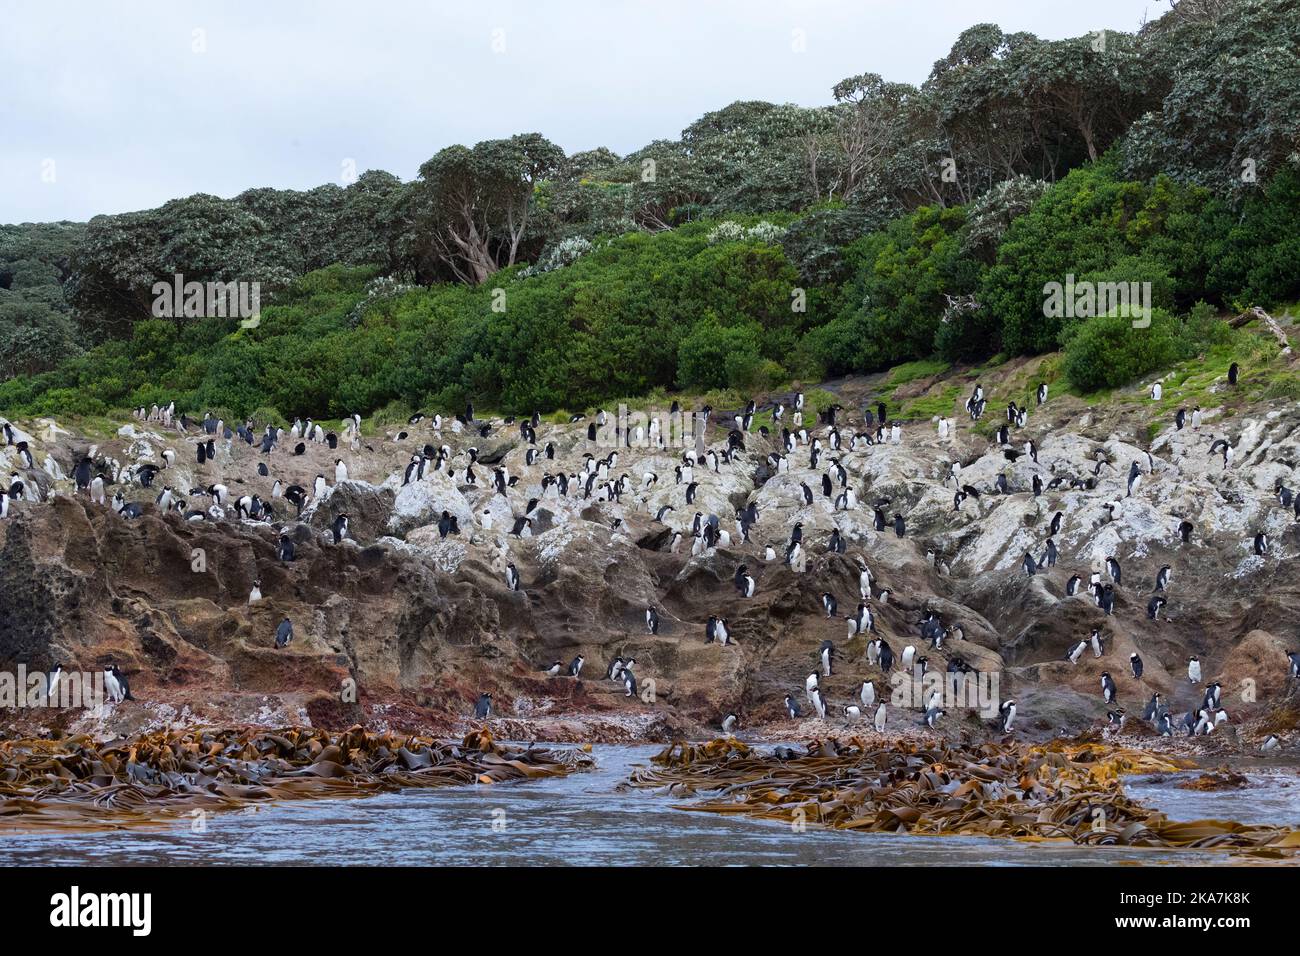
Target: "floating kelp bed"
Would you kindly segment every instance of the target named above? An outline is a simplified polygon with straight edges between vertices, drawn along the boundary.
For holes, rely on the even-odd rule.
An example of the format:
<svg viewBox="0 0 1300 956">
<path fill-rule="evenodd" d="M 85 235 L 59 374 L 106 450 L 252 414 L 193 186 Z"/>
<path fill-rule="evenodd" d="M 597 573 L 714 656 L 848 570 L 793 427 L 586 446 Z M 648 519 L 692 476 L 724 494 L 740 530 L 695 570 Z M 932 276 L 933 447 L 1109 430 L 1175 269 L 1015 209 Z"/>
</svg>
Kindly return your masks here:
<svg viewBox="0 0 1300 956">
<path fill-rule="evenodd" d="M 944 836 L 967 835 L 1014 838 L 1029 841 L 1070 840 L 1080 845 L 1237 850 L 1268 857 L 1292 857 L 1300 847 L 1300 831 L 1215 820 L 1171 822 L 1162 813 L 1126 797 L 1119 779 L 1125 774 L 1174 772 L 1193 766 L 1189 760 L 1102 745 L 1053 743 L 1045 746 L 987 744 L 965 748 L 897 742 L 886 745 L 853 737 L 846 744 L 816 740 L 803 751 L 781 746 L 765 755 L 732 738 L 697 745 L 675 743 L 652 758 L 652 766 L 635 770 L 625 787 L 666 788 L 673 794 L 713 793 L 712 799 L 679 805 L 679 809 L 746 816 L 840 829 Z"/>
<path fill-rule="evenodd" d="M 585 750 L 521 748 L 497 744 L 486 730 L 473 731 L 459 744 L 406 736 L 371 733 L 356 726 L 338 735 L 312 728 L 274 732 L 228 729 L 160 731 L 132 739 L 98 743 L 83 735 L 60 740 L 0 741 L 0 831 L 19 828 L 74 828 L 117 827 L 157 823 L 199 810 L 211 812 L 245 809 L 252 805 L 274 801 L 366 796 L 409 788 L 426 788 L 562 776 L 594 766 Z"/>
</svg>

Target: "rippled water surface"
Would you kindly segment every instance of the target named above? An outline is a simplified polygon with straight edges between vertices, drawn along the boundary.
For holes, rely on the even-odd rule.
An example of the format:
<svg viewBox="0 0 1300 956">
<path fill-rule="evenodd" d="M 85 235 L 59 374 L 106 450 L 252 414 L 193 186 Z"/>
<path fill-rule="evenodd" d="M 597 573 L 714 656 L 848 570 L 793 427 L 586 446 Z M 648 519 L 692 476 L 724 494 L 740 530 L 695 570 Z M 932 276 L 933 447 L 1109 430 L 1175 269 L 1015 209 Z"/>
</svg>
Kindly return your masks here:
<svg viewBox="0 0 1300 956">
<path fill-rule="evenodd" d="M 250 812 L 209 816 L 206 833 L 192 833 L 188 824 L 164 830 L 130 830 L 108 833 L 32 833 L 0 836 L 0 865 L 37 864 L 519 865 L 815 865 L 1028 864 L 1093 865 L 1227 862 L 1224 853 L 1074 847 L 966 837 L 941 838 L 828 831 L 811 827 L 796 833 L 787 824 L 673 809 L 677 798 L 647 790 L 613 792 L 635 763 L 643 763 L 660 747 L 596 746 L 598 770 L 565 778 L 490 786 L 410 791 L 364 799 L 307 801 L 260 807 Z M 1178 819 L 1217 817 L 1252 822 L 1300 825 L 1300 780 L 1293 775 L 1259 778 L 1264 784 L 1244 791 L 1205 793 L 1177 789 L 1172 780 L 1132 779 L 1128 791 Z"/>
</svg>

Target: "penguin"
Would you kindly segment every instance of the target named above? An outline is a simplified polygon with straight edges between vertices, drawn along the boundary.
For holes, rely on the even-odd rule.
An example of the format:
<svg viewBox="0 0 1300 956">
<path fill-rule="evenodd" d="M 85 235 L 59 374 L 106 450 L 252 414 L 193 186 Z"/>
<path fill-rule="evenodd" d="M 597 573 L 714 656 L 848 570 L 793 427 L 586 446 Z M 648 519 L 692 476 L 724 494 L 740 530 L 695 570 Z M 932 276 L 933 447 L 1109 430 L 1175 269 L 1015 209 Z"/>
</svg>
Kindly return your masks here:
<svg viewBox="0 0 1300 956">
<path fill-rule="evenodd" d="M 810 695 L 811 703 L 819 718 L 826 719 L 827 710 L 826 703 L 820 687 L 814 687 Z"/>
<path fill-rule="evenodd" d="M 784 698 L 784 702 L 788 718 L 792 720 L 802 718 L 802 712 L 797 703 L 788 693 Z"/>
<path fill-rule="evenodd" d="M 1267 554 L 1269 545 L 1267 536 L 1264 532 L 1259 532 L 1254 536 L 1253 547 L 1254 553 L 1258 556 L 1263 556 Z"/>
<path fill-rule="evenodd" d="M 282 562 L 286 563 L 294 561 L 296 549 L 294 543 L 290 537 L 289 532 L 287 528 L 282 528 L 280 532 L 277 548 L 277 558 Z"/>
<path fill-rule="evenodd" d="M 819 652 L 819 657 L 823 676 L 828 678 L 832 676 L 832 665 L 834 654 L 833 642 L 828 639 L 822 642 Z"/>
<path fill-rule="evenodd" d="M 335 544 L 339 544 L 348 535 L 348 514 L 345 512 L 340 512 L 335 518 L 331 525 L 331 530 Z"/>
<path fill-rule="evenodd" d="M 1300 678 L 1300 652 L 1294 651 L 1288 651 L 1287 655 L 1289 663 L 1289 677 L 1292 679 Z"/>
<path fill-rule="evenodd" d="M 260 588 L 261 584 L 260 579 L 255 579 L 252 584 L 247 603 L 250 605 L 262 600 L 263 595 Z"/>
<path fill-rule="evenodd" d="M 570 664 L 567 672 L 569 676 L 576 679 L 580 677 L 580 673 L 586 659 L 581 655 L 577 655 Z"/>
<path fill-rule="evenodd" d="M 925 717 L 925 723 L 928 728 L 935 729 L 939 719 L 947 713 L 936 705 L 927 709 Z"/>
<path fill-rule="evenodd" d="M 104 671 L 104 686 L 110 700 L 116 703 L 120 703 L 129 700 L 135 700 L 130 691 L 128 680 L 115 664 L 109 664 Z"/>
<path fill-rule="evenodd" d="M 513 563 L 508 563 L 505 573 L 505 581 L 509 590 L 514 591 L 519 590 L 519 574 L 516 567 Z"/>
<path fill-rule="evenodd" d="M 878 662 L 881 670 L 887 673 L 892 670 L 894 659 L 892 648 L 884 639 L 879 640 Z"/>
<path fill-rule="evenodd" d="M 1149 619 L 1154 621 L 1159 619 L 1159 614 L 1161 610 L 1167 604 L 1167 600 L 1163 596 L 1155 595 L 1150 600 L 1147 607 L 1147 615 Z"/>
<path fill-rule="evenodd" d="M 1066 586 L 1066 596 L 1073 596 L 1078 592 L 1081 581 L 1079 574 L 1073 574 L 1068 580 Z"/>
<path fill-rule="evenodd" d="M 1116 586 L 1122 584 L 1121 577 L 1121 568 L 1117 560 L 1112 556 L 1106 557 L 1106 566 L 1107 572 Z"/>
<path fill-rule="evenodd" d="M 547 667 L 542 669 L 545 674 L 550 677 L 558 676 L 564 668 L 561 660 L 556 659 Z"/>
<path fill-rule="evenodd" d="M 62 669 L 61 664 L 57 664 L 50 673 L 48 679 L 46 695 L 46 704 L 52 706 L 57 706 L 53 703 L 57 698 L 56 690 L 62 676 Z"/>
<path fill-rule="evenodd" d="M 1239 375 L 1239 366 L 1237 362 L 1232 362 L 1228 370 L 1228 384 L 1235 387 L 1238 383 Z"/>
<path fill-rule="evenodd" d="M 475 719 L 485 720 L 490 717 L 491 709 L 491 695 L 486 692 L 482 692 L 475 703 L 474 712 Z"/>
<path fill-rule="evenodd" d="M 903 516 L 899 513 L 895 513 L 893 525 L 896 536 L 901 539 L 905 534 L 905 522 Z"/>
<path fill-rule="evenodd" d="M 1017 705 L 1015 699 L 1009 699 L 1002 703 L 999 709 L 1002 719 L 1002 731 L 1005 735 L 1011 733 L 1013 729 L 1013 723 L 1016 715 Z"/>
<path fill-rule="evenodd" d="M 621 679 L 621 673 L 625 662 L 621 656 L 616 656 L 610 663 L 607 668 L 606 675 L 606 680 L 617 681 Z"/>
<path fill-rule="evenodd" d="M 1155 591 L 1162 591 L 1166 590 L 1171 576 L 1171 569 L 1169 565 L 1163 565 L 1158 572 L 1156 577 L 1155 586 Z"/>
<path fill-rule="evenodd" d="M 861 716 L 861 709 L 856 705 L 844 705 L 843 711 L 845 718 L 850 722 L 856 722 Z"/>
<path fill-rule="evenodd" d="M 826 613 L 827 619 L 832 618 L 837 614 L 838 603 L 832 592 L 823 592 L 821 598 L 823 607 Z"/>
<path fill-rule="evenodd" d="M 648 633 L 652 635 L 656 635 L 659 627 L 659 616 L 656 610 L 653 606 L 647 606 L 645 614 L 645 620 Z"/>
<path fill-rule="evenodd" d="M 1280 745 L 1280 741 L 1276 734 L 1269 734 L 1263 742 L 1260 747 L 1261 752 L 1268 752 L 1278 748 Z"/>
<path fill-rule="evenodd" d="M 1136 680 L 1141 680 L 1143 672 L 1143 662 L 1141 657 L 1135 652 L 1130 655 L 1130 665 L 1133 676 Z"/>
<path fill-rule="evenodd" d="M 1173 736 L 1171 716 L 1166 712 L 1158 715 L 1155 720 L 1155 728 L 1157 733 L 1161 736 Z"/>
<path fill-rule="evenodd" d="M 874 705 L 876 698 L 876 694 L 874 684 L 871 680 L 864 680 L 860 688 L 859 697 L 863 708 L 869 708 Z"/>
<path fill-rule="evenodd" d="M 1108 617 L 1113 614 L 1115 597 L 1113 585 L 1107 584 L 1102 589 L 1098 601 L 1098 605 Z"/>
<path fill-rule="evenodd" d="M 1026 551 L 1022 562 L 1022 566 L 1027 575 L 1034 576 L 1037 570 L 1037 564 L 1030 553 Z"/>
<path fill-rule="evenodd" d="M 741 564 L 737 570 L 734 577 L 734 583 L 736 588 L 742 596 L 749 598 L 753 598 L 756 588 L 756 580 L 749 574 L 747 565 Z"/>
<path fill-rule="evenodd" d="M 1103 640 L 1100 629 L 1095 628 L 1090 632 L 1089 643 L 1094 655 L 1094 659 L 1100 659 L 1103 655 Z"/>
<path fill-rule="evenodd" d="M 631 668 L 625 666 L 621 673 L 621 678 L 625 692 L 625 698 L 629 698 L 637 696 L 638 687 L 635 675 Z"/>
<path fill-rule="evenodd" d="M 1104 672 L 1101 676 L 1101 686 L 1104 702 L 1110 704 L 1115 702 L 1117 692 L 1115 683 L 1108 672 Z"/>
<path fill-rule="evenodd" d="M 1040 383 L 1037 387 L 1037 403 L 1039 406 L 1043 405 L 1047 401 L 1048 393 L 1048 387 L 1046 383 Z"/>
<path fill-rule="evenodd" d="M 1190 684 L 1199 684 L 1201 680 L 1201 669 L 1199 657 L 1195 656 L 1191 656 L 1188 661 L 1187 675 Z"/>
<path fill-rule="evenodd" d="M 1176 430 L 1180 431 L 1185 427 L 1187 415 L 1185 408 L 1179 408 L 1176 413 L 1175 418 L 1175 422 Z"/>
<path fill-rule="evenodd" d="M 882 698 L 876 709 L 874 716 L 874 728 L 877 733 L 883 733 L 885 729 L 887 716 L 886 709 L 886 704 Z"/>
<path fill-rule="evenodd" d="M 1087 641 L 1081 640 L 1074 644 L 1068 652 L 1066 659 L 1073 664 L 1077 664 L 1087 647 Z"/>
<path fill-rule="evenodd" d="M 450 534 L 459 534 L 458 519 L 447 510 L 443 510 L 437 525 L 438 532 L 440 538 L 445 538 Z M 490 512 L 485 510 L 484 515 L 483 523 L 485 530 L 490 530 L 491 524 Z"/>
<path fill-rule="evenodd" d="M 1127 485 L 1127 496 L 1131 497 L 1138 488 L 1140 484 L 1142 475 L 1139 464 L 1135 460 L 1131 465 Z"/>
<path fill-rule="evenodd" d="M 1190 537 L 1194 527 L 1193 523 L 1185 519 L 1180 522 L 1179 529 L 1179 533 L 1182 543 L 1186 544 L 1190 543 Z"/>
<path fill-rule="evenodd" d="M 288 646 L 293 638 L 293 628 L 291 620 L 285 616 L 277 627 L 275 638 L 275 648 L 280 649 Z"/>
<path fill-rule="evenodd" d="M 1108 722 L 1108 731 L 1112 734 L 1116 734 L 1122 732 L 1124 723 L 1126 719 L 1126 711 L 1122 708 L 1118 708 L 1112 711 L 1107 711 L 1106 717 Z"/>
<path fill-rule="evenodd" d="M 1160 401 L 1163 394 L 1163 387 L 1161 382 L 1157 381 L 1152 384 L 1150 391 L 1150 396 L 1153 401 Z"/>
<path fill-rule="evenodd" d="M 721 728 L 723 732 L 730 735 L 738 724 L 738 717 L 733 713 L 728 713 L 721 723 Z"/>
<path fill-rule="evenodd" d="M 1163 704 L 1162 695 L 1158 692 L 1153 692 L 1152 697 L 1144 709 L 1143 714 L 1143 720 L 1155 721 L 1165 709 Z"/>
</svg>

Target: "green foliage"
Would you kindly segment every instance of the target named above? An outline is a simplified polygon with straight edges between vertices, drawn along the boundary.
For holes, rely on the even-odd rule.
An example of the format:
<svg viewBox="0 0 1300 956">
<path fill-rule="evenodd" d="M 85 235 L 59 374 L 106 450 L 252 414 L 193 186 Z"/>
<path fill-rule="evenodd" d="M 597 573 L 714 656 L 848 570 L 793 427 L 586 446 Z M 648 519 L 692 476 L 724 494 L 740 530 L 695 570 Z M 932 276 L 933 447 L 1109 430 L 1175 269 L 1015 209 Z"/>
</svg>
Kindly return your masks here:
<svg viewBox="0 0 1300 956">
<path fill-rule="evenodd" d="M 1125 316 L 1104 316 L 1088 319 L 1070 330 L 1065 346 L 1063 369 L 1068 381 L 1076 390 L 1085 393 L 1127 385 L 1140 376 L 1190 356 L 1195 348 L 1185 336 L 1182 321 L 1163 310 L 1154 310 L 1149 328 L 1134 328 L 1132 318 Z"/>
</svg>

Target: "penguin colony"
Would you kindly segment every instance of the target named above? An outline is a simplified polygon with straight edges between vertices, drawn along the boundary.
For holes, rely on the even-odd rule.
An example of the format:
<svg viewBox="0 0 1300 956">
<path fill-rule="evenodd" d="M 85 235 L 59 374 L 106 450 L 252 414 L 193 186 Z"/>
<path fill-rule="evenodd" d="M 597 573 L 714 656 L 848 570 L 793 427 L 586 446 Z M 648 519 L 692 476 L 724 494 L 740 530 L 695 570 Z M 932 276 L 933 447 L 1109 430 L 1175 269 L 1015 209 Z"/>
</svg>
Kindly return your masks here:
<svg viewBox="0 0 1300 956">
<path fill-rule="evenodd" d="M 355 451 L 361 446 L 361 418 L 355 415 L 342 423 L 342 437 L 315 421 L 297 419 L 288 430 L 247 420 L 232 427 L 208 413 L 199 421 L 177 413 L 174 404 L 135 411 L 136 419 L 175 430 L 192 443 L 199 470 L 220 455 L 261 455 L 256 472 L 269 486 L 265 494 L 234 494 L 220 482 L 180 491 L 165 482 L 176 455 L 165 449 L 161 464 L 144 460 L 128 466 L 89 449 L 73 470 L 76 491 L 128 521 L 142 516 L 141 504 L 127 501 L 121 487 L 157 490 L 153 503 L 190 521 L 253 521 L 279 525 L 278 560 L 292 562 L 296 551 L 291 522 L 330 494 L 330 482 L 320 473 L 309 487 L 283 484 L 271 471 L 278 455 L 304 455 L 308 442 Z M 486 437 L 495 429 L 516 427 L 527 447 L 524 478 L 532 484 L 540 467 L 541 498 L 565 497 L 635 506 L 639 495 L 671 479 L 680 494 L 680 512 L 690 514 L 703 481 L 745 458 L 759 408 L 752 400 L 739 415 L 720 418 L 727 430 L 724 444 L 704 451 L 683 450 L 670 478 L 647 469 L 637 485 L 627 472 L 618 472 L 619 452 L 586 453 L 578 473 L 557 468 L 555 443 L 538 441 L 542 418 L 477 420 L 472 405 L 456 417 L 413 415 L 396 440 L 412 439 L 414 430 Z M 872 446 L 902 444 L 904 431 L 882 402 L 853 416 L 834 403 L 806 421 L 804 396 L 797 392 L 788 408 L 782 401 L 764 407 L 772 422 L 756 430 L 777 449 L 765 456 L 768 475 L 808 472 L 798 485 L 802 505 L 829 498 L 834 511 L 870 513 L 875 531 L 907 539 L 907 517 L 886 498 L 864 501 L 844 465 L 851 456 L 869 454 Z M 783 697 L 784 712 L 793 721 L 811 713 L 824 720 L 833 711 L 852 723 L 866 718 L 881 733 L 888 727 L 888 678 L 895 665 L 924 677 L 931 660 L 904 637 L 900 656 L 877 629 L 872 604 L 888 604 L 891 590 L 876 583 L 864 556 L 857 554 L 858 590 L 851 596 L 824 591 L 820 599 L 827 618 L 844 620 L 846 639 L 866 637 L 865 671 L 854 700 L 832 708 L 820 683 L 845 662 L 836 641 L 824 640 L 804 681 L 803 701 L 790 692 Z M 780 562 L 798 574 L 808 571 L 810 556 L 847 553 L 846 535 L 836 526 L 820 541 L 805 540 L 802 522 L 794 522 L 785 534 L 764 524 L 753 500 L 734 513 L 734 532 L 716 515 L 696 510 L 687 522 L 678 522 L 673 504 L 653 508 L 653 520 L 671 529 L 665 548 L 676 555 L 689 543 L 690 560 L 720 548 L 738 549 L 764 541 L 761 563 L 739 562 L 731 580 L 737 596 L 750 600 L 761 588 L 762 564 Z M 461 485 L 485 484 L 509 501 L 522 476 L 479 463 L 474 446 L 454 454 L 448 444 L 428 442 L 411 456 L 402 473 L 403 486 L 443 470 Z M 1117 465 L 1099 460 L 1091 476 L 1058 473 L 1055 465 L 1035 471 L 1027 488 L 1013 488 L 1004 470 L 983 488 L 962 481 L 960 460 L 949 464 L 954 512 L 982 496 L 1039 495 L 1095 487 L 1103 469 Z M 1179 717 L 1156 692 L 1141 712 L 1157 733 L 1208 734 L 1228 720 L 1218 680 L 1202 685 L 1199 658 L 1187 661 L 1188 681 L 1201 689 L 1199 705 Z M 1116 613 L 1116 596 L 1143 583 L 1125 580 L 1119 558 L 1110 554 L 1103 565 L 1068 577 L 1066 597 L 1086 593 L 1108 617 Z M 922 602 L 916 637 L 926 650 L 944 652 L 948 674 L 973 671 L 960 654 L 964 633 L 959 620 L 945 622 Z M 1012 430 L 1027 427 L 1030 411 L 1010 401 L 994 438 L 1008 462 L 1024 457 L 1039 465 L 1035 440 L 1014 441 Z M 1020 567 L 1030 577 L 1055 567 L 1062 556 L 1055 540 L 1069 524 L 1068 511 L 1055 510 L 1039 548 L 1024 551 Z M 1163 620 L 1176 575 L 1173 566 L 1160 566 L 1144 610 L 1151 621 Z M 1098 680 L 1110 732 L 1122 731 L 1126 717 L 1117 683 L 1108 669 Z M 638 696 L 635 658 L 616 656 L 604 670 L 604 678 L 621 686 L 626 697 Z M 0 503 L 9 518 L 13 502 L 41 500 L 39 486 L 15 470 Z M 1089 652 L 1095 660 L 1105 657 L 1106 636 L 1097 627 L 1063 651 L 1072 666 Z M 1141 495 L 1143 477 L 1165 464 L 1150 453 L 1128 464 L 1124 497 Z M 703 642 L 724 647 L 737 643 L 730 622 L 714 613 L 702 625 Z M 540 499 L 533 496 L 511 522 L 509 537 L 530 537 Z M 3 445 L 13 445 L 23 469 L 35 468 L 29 441 L 3 421 Z M 567 665 L 558 660 L 539 668 L 546 676 L 580 679 L 585 660 L 580 653 Z M 125 676 L 111 663 L 104 673 L 112 700 L 133 700 Z M 918 722 L 933 730 L 946 715 L 937 694 L 919 706 Z M 964 406 L 973 424 L 986 414 L 989 398 L 977 383 Z M 1207 455 L 1220 457 L 1223 470 L 1233 467 L 1234 447 L 1229 437 L 1209 440 Z M 339 546 L 349 538 L 349 515 L 340 511 L 329 525 L 327 542 Z M 1013 732 L 1018 703 L 1009 698 L 1000 702 L 996 724 L 1003 734 Z M 285 616 L 267 642 L 282 650 L 293 642 L 293 622 Z M 1276 503 L 1300 516 L 1300 497 L 1278 480 Z M 1201 430 L 1202 411 L 1178 409 L 1173 427 Z M 505 561 L 502 578 L 510 592 L 527 589 L 514 562 Z M 441 538 L 462 533 L 457 518 L 444 510 L 436 528 Z M 659 634 L 662 614 L 653 604 L 645 608 L 646 632 Z M 486 720 L 492 713 L 491 695 L 483 692 L 473 705 L 474 716 Z M 1262 559 L 1270 554 L 1268 535 L 1261 529 L 1249 544 Z M 1184 517 L 1178 524 L 1179 544 L 1191 546 L 1196 527 Z M 607 423 L 607 412 L 599 411 L 586 430 L 589 443 Z M 1127 663 L 1134 682 L 1143 681 L 1143 659 L 1134 652 Z M 334 486 L 348 480 L 348 462 L 338 456 L 333 469 Z M 938 418 L 940 441 L 957 435 L 955 419 Z M 655 421 L 647 433 L 653 448 L 669 453 Z M 727 734 L 740 727 L 740 715 L 728 711 L 719 722 Z M 1288 654 L 1289 678 L 1300 677 L 1300 654 Z M 255 579 L 247 603 L 270 599 Z M 1037 405 L 1048 403 L 1048 385 L 1036 388 Z M 491 510 L 484 510 L 479 523 L 491 531 Z M 940 557 L 927 548 L 926 560 L 934 566 Z M 619 434 L 620 449 L 635 436 Z M 841 596 L 852 613 L 840 615 Z M 110 505 L 106 489 L 117 485 Z M 718 422 L 708 406 L 702 414 Z M 638 427 L 637 443 L 648 436 Z"/>
</svg>

